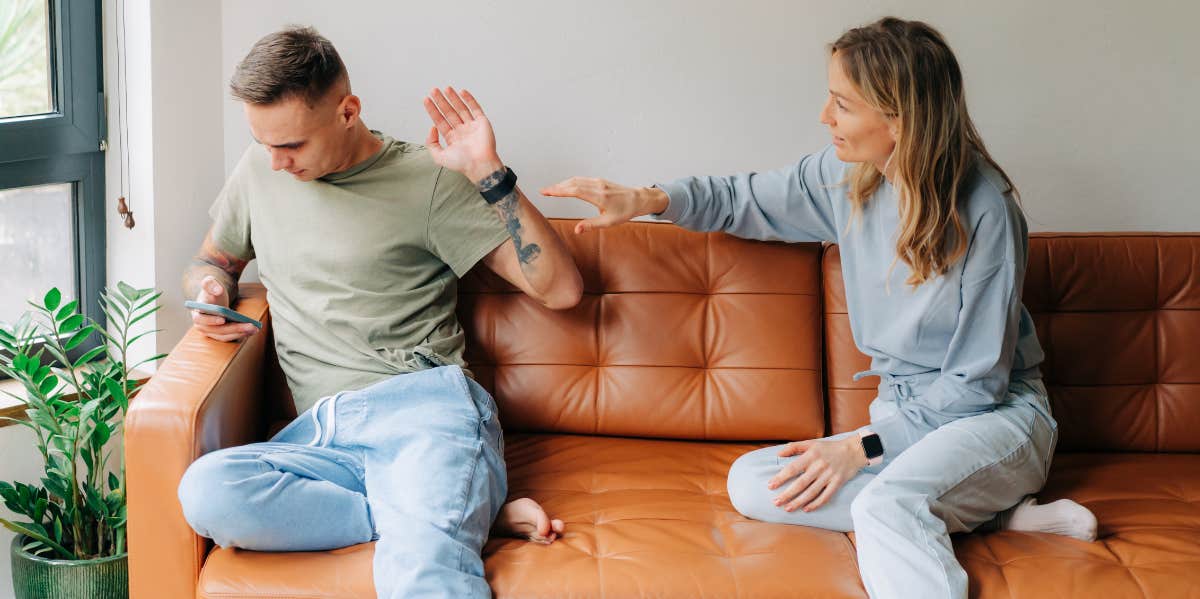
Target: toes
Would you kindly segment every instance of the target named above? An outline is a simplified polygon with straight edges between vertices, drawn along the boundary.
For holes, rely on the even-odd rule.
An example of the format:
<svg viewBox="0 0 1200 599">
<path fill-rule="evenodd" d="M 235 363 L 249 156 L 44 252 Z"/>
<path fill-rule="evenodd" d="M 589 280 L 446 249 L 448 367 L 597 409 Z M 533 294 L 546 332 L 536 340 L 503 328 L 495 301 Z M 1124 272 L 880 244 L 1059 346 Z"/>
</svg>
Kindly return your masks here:
<svg viewBox="0 0 1200 599">
<path fill-rule="evenodd" d="M 551 524 L 552 530 L 557 534 L 562 534 L 564 528 L 564 524 L 562 520 L 558 519 L 552 519 Z"/>
<path fill-rule="evenodd" d="M 539 504 L 537 507 L 536 520 L 536 532 L 537 536 L 545 538 L 551 533 L 551 521 Z"/>
</svg>

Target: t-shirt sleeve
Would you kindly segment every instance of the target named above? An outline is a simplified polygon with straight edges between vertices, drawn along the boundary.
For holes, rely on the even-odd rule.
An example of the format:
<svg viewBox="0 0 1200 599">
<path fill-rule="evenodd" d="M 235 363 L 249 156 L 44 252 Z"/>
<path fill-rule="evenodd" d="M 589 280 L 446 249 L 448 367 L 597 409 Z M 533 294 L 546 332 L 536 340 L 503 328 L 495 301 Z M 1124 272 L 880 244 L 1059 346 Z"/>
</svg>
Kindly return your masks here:
<svg viewBox="0 0 1200 599">
<path fill-rule="evenodd" d="M 214 243 L 224 251 L 240 259 L 249 261 L 255 258 L 255 253 L 251 238 L 251 223 L 248 194 L 245 192 L 244 173 L 249 155 L 249 149 L 235 169 L 209 210 L 209 215 L 213 219 L 212 236 Z"/>
<path fill-rule="evenodd" d="M 459 173 L 441 167 L 436 180 L 431 199 L 427 236 L 430 251 L 448 265 L 458 277 L 464 276 L 476 263 L 501 244 L 510 238 L 509 233 L 492 206 L 487 204 L 473 183 Z"/>
</svg>

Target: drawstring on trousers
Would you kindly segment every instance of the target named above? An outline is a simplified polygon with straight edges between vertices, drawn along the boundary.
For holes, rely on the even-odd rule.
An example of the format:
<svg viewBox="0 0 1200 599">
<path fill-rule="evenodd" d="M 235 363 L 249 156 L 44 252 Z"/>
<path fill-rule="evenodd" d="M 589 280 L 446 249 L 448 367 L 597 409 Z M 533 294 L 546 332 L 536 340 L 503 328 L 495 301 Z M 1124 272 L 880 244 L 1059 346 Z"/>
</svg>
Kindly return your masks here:
<svg viewBox="0 0 1200 599">
<path fill-rule="evenodd" d="M 310 416 L 313 422 L 314 428 L 314 438 L 307 444 L 310 446 L 326 446 L 332 442 L 335 429 L 336 401 L 343 393 L 340 392 L 334 395 L 324 397 L 318 400 L 310 411 Z M 322 409 L 327 408 L 328 413 L 327 420 L 328 440 L 324 443 L 320 443 L 324 434 L 319 416 Z"/>
</svg>

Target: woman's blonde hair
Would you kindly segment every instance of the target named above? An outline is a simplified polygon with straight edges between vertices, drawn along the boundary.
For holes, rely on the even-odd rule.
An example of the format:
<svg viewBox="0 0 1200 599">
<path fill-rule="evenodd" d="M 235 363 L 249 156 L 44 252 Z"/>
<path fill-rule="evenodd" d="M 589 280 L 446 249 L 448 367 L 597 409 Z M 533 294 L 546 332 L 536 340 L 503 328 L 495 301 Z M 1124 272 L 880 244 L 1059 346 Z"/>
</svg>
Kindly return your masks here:
<svg viewBox="0 0 1200 599">
<path fill-rule="evenodd" d="M 968 236 L 959 207 L 960 194 L 971 177 L 977 174 L 978 160 L 983 160 L 997 171 L 1015 197 L 1017 192 L 1011 180 L 990 156 L 967 111 L 961 72 L 956 58 L 940 34 L 926 23 L 887 17 L 866 26 L 849 30 L 830 45 L 830 50 L 869 105 L 897 121 L 897 143 L 889 162 L 895 162 L 893 182 L 897 190 L 901 219 L 896 248 L 898 257 L 910 266 L 912 273 L 906 282 L 914 288 L 936 276 L 944 274 L 967 252 Z M 861 216 L 863 208 L 882 182 L 882 174 L 872 163 L 863 162 L 852 168 L 846 180 L 854 219 Z"/>
</svg>

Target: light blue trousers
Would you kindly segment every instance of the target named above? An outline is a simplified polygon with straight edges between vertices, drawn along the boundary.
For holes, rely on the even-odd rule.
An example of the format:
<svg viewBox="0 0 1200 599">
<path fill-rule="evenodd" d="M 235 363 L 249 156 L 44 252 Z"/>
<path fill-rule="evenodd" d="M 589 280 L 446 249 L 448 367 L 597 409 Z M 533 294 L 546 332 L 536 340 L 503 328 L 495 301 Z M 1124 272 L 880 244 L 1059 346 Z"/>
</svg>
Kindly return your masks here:
<svg viewBox="0 0 1200 599">
<path fill-rule="evenodd" d="M 966 572 L 957 561 L 949 534 L 970 531 L 994 521 L 998 514 L 1016 505 L 1023 497 L 1038 492 L 1044 484 L 1057 440 L 1057 426 L 1050 414 L 1046 390 L 1040 380 L 1013 381 L 1006 399 L 992 412 L 955 420 L 931 431 L 888 463 L 866 468 L 835 493 L 827 504 L 809 513 L 798 510 L 789 513 L 772 501 L 784 489 L 768 490 L 767 482 L 794 457 L 781 458 L 776 455 L 782 446 L 764 448 L 742 455 L 730 468 L 727 491 L 734 506 L 742 515 L 759 520 L 855 532 L 860 574 L 871 598 L 966 599 L 968 589 Z M 895 412 L 896 401 L 913 400 L 880 396 L 870 406 L 872 421 Z M 835 438 L 858 434 L 852 432 L 830 437 Z"/>
<path fill-rule="evenodd" d="M 502 435 L 492 397 L 457 366 L 446 366 L 390 378 L 364 389 L 322 399 L 267 442 L 219 450 L 201 457 L 186 471 L 178 490 L 185 517 L 198 534 L 212 538 L 219 546 L 264 551 L 322 551 L 377 540 L 373 565 L 376 592 L 381 599 L 408 597 L 491 597 L 480 553 L 507 493 Z"/>
</svg>

